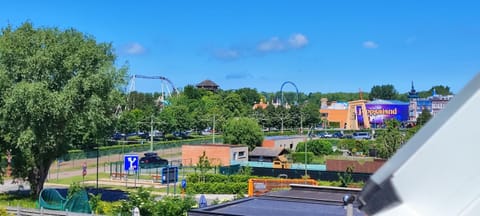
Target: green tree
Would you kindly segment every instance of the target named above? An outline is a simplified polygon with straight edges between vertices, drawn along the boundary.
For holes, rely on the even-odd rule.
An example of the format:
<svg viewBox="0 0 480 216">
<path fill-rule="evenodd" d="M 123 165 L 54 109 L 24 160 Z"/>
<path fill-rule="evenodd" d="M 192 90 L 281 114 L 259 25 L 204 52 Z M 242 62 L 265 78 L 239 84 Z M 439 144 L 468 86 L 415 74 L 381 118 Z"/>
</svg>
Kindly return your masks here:
<svg viewBox="0 0 480 216">
<path fill-rule="evenodd" d="M 333 153 L 332 145 L 330 141 L 321 139 L 316 139 L 318 140 L 309 140 L 305 142 L 301 142 L 297 145 L 296 150 L 296 152 L 305 152 L 305 147 L 307 147 L 307 151 L 311 152 L 315 155 L 318 156 L 325 155 L 329 155 Z"/>
<path fill-rule="evenodd" d="M 450 87 L 441 85 L 435 85 L 427 91 L 420 91 L 419 93 L 419 97 L 422 98 L 426 98 L 433 95 L 434 90 L 436 94 L 441 95 L 451 95 L 453 94 L 450 89 Z"/>
<path fill-rule="evenodd" d="M 386 123 L 386 129 L 381 133 L 377 139 L 378 141 L 377 145 L 379 149 L 379 153 L 380 157 L 388 159 L 389 158 L 403 145 L 406 140 L 406 137 L 399 131 L 400 122 L 394 119 L 390 120 L 388 120 L 384 123 Z"/>
<path fill-rule="evenodd" d="M 421 126 L 427 123 L 432 117 L 432 116 L 429 110 L 427 109 L 423 109 L 420 115 L 418 116 L 417 121 L 417 125 Z"/>
<path fill-rule="evenodd" d="M 309 103 L 304 104 L 301 109 L 302 117 L 303 121 L 303 125 L 304 127 L 313 126 L 317 125 L 320 121 L 320 118 L 319 105 L 312 103 L 309 102 Z"/>
<path fill-rule="evenodd" d="M 211 169 L 212 169 L 212 166 L 208 158 L 208 156 L 206 156 L 206 152 L 204 150 L 202 154 L 199 158 L 199 160 L 196 166 L 196 168 L 198 168 L 200 172 L 200 178 L 201 178 L 204 183 L 205 181 L 205 176 L 207 172 Z"/>
<path fill-rule="evenodd" d="M 248 106 L 253 106 L 254 103 L 258 103 L 260 100 L 260 95 L 257 91 L 256 89 L 246 88 L 242 88 L 235 91 L 235 93 L 239 95 L 241 99 L 242 103 Z"/>
<path fill-rule="evenodd" d="M 371 90 L 369 96 L 370 100 L 381 99 L 390 100 L 395 99 L 398 97 L 398 93 L 395 89 L 393 85 L 389 84 L 388 85 L 384 85 L 378 86 L 380 85 L 374 85 Z"/>
<path fill-rule="evenodd" d="M 242 117 L 240 118 L 233 118 L 228 120 L 224 132 L 224 143 L 233 144 L 240 144 L 247 145 L 251 151 L 257 146 L 261 145 L 263 138 L 262 131 L 256 120 L 251 118 Z"/>
<path fill-rule="evenodd" d="M 118 70 L 114 68 L 114 57 L 112 48 L 110 44 L 96 42 L 94 38 L 83 34 L 73 29 L 61 30 L 54 28 L 34 28 L 32 24 L 27 22 L 15 29 L 9 25 L 2 30 L 0 36 L 0 142 L 0 152 L 11 149 L 13 156 L 13 176 L 21 178 L 26 178 L 29 182 L 33 193 L 38 195 L 42 189 L 51 164 L 57 158 L 67 153 L 68 148 L 79 142 L 79 134 L 82 134 L 82 142 L 108 136 L 111 132 L 111 126 L 116 105 L 112 103 L 112 94 L 118 92 L 119 86 L 123 81 L 125 70 Z"/>
</svg>

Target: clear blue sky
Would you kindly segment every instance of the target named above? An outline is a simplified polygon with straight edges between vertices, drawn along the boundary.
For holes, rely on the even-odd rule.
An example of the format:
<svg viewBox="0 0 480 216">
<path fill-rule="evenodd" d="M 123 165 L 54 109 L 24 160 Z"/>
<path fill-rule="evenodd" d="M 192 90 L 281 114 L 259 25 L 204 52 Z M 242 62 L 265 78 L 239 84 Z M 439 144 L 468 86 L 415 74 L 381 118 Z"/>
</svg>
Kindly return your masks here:
<svg viewBox="0 0 480 216">
<path fill-rule="evenodd" d="M 111 42 L 115 47 L 118 65 L 129 62 L 130 74 L 155 75 L 168 77 L 178 88 L 190 84 L 196 84 L 205 79 L 212 79 L 224 89 L 248 87 L 267 92 L 279 91 L 283 81 L 293 81 L 301 92 L 356 92 L 360 89 L 368 93 L 373 85 L 393 84 L 400 93 L 407 92 L 413 79 L 418 90 L 426 90 L 437 84 L 450 86 L 457 93 L 480 69 L 480 4 L 475 1 L 341 1 L 302 0 L 290 1 L 245 0 L 239 1 L 220 0 L 216 1 L 201 0 L 143 1 L 94 1 L 90 0 L 74 1 L 3 1 L 0 8 L 0 27 L 10 24 L 17 26 L 28 20 L 38 27 L 73 28 L 93 36 L 100 42 Z M 137 80 L 136 89 L 140 91 L 160 91 L 159 83 L 147 80 Z M 284 91 L 294 91 L 293 87 L 286 85 Z"/>
</svg>

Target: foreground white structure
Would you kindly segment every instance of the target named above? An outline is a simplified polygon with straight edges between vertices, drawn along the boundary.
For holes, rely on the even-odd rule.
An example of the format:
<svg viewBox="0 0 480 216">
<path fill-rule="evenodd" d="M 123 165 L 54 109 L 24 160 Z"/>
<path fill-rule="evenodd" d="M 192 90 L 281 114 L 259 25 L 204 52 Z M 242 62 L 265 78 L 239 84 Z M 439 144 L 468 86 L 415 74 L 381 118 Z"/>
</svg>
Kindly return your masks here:
<svg viewBox="0 0 480 216">
<path fill-rule="evenodd" d="M 478 124 L 480 120 L 480 74 L 478 74 L 463 90 L 452 99 L 445 109 L 432 119 L 385 164 L 374 174 L 364 188 L 360 196 L 360 200 L 363 205 L 362 210 L 369 215 L 407 215 L 411 216 L 420 215 L 461 215 L 468 216 L 479 215 L 480 209 L 480 158 L 480 128 Z"/>
</svg>

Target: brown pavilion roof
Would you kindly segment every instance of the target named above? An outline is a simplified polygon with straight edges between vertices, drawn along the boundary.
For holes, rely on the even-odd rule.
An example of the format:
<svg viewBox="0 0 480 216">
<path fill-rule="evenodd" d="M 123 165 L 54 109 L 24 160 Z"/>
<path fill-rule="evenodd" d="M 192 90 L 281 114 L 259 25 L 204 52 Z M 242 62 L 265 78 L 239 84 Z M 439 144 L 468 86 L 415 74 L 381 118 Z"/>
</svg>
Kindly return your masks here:
<svg viewBox="0 0 480 216">
<path fill-rule="evenodd" d="M 201 88 L 217 88 L 219 87 L 216 83 L 212 81 L 207 79 L 196 85 L 196 87 Z"/>
</svg>

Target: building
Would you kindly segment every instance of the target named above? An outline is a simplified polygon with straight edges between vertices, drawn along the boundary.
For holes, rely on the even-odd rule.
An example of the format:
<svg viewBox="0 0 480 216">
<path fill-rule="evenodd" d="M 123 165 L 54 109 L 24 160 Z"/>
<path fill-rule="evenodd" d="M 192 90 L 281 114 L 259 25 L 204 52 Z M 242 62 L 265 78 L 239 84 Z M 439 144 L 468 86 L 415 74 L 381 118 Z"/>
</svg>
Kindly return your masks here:
<svg viewBox="0 0 480 216">
<path fill-rule="evenodd" d="M 367 103 L 366 105 L 367 115 L 368 121 L 372 129 L 373 128 L 378 128 L 384 126 L 384 122 L 388 120 L 394 119 L 400 122 L 409 122 L 409 108 L 410 104 L 408 103 L 396 100 L 375 100 Z"/>
<path fill-rule="evenodd" d="M 453 95 L 447 95 L 445 96 L 436 94 L 435 90 L 434 88 L 433 95 L 427 98 L 431 101 L 431 112 L 432 116 L 436 116 L 439 112 L 445 108 L 445 107 L 453 97 Z"/>
<path fill-rule="evenodd" d="M 182 164 L 190 166 L 195 166 L 198 162 L 200 157 L 204 152 L 210 162 L 212 166 L 228 166 L 242 163 L 248 161 L 248 147 L 240 145 L 216 144 L 206 144 L 202 145 L 182 145 Z"/>
<path fill-rule="evenodd" d="M 283 148 L 270 148 L 260 147 L 256 147 L 249 155 L 248 161 L 263 162 L 273 162 L 283 156 L 287 153 L 287 150 Z"/>
<path fill-rule="evenodd" d="M 440 111 L 444 109 L 445 107 L 454 96 L 452 95 L 445 95 L 447 96 L 436 94 L 436 89 L 433 89 L 432 95 L 426 98 L 420 98 L 414 87 L 413 82 L 412 83 L 411 91 L 408 93 L 409 101 L 409 122 L 416 122 L 417 117 L 424 111 L 422 110 L 427 110 L 433 116 L 437 115 Z"/>
<path fill-rule="evenodd" d="M 408 94 L 409 102 L 409 121 L 411 122 L 415 122 L 418 115 L 417 113 L 418 111 L 417 105 L 418 105 L 417 101 L 418 101 L 419 96 L 414 87 L 413 81 L 412 80 L 411 90 Z"/>
<path fill-rule="evenodd" d="M 282 148 L 291 150 L 295 150 L 299 142 L 303 142 L 307 140 L 305 136 L 271 136 L 269 137 L 265 137 L 265 138 L 262 143 L 262 147 L 271 148 Z"/>
<path fill-rule="evenodd" d="M 196 85 L 196 87 L 200 89 L 204 89 L 215 92 L 219 89 L 219 85 L 218 85 L 214 82 L 210 80 L 207 79 Z"/>
<path fill-rule="evenodd" d="M 348 103 L 346 102 L 340 102 L 332 101 L 330 104 L 326 98 L 322 98 L 321 101 L 321 106 L 320 111 L 321 119 L 323 123 L 322 127 L 330 127 L 330 124 L 334 123 L 340 125 L 338 126 L 342 128 L 345 127 L 347 119 L 348 111 Z"/>
<path fill-rule="evenodd" d="M 188 212 L 188 216 L 220 215 L 231 216 L 245 215 L 254 216 L 262 216 L 266 215 L 279 216 L 294 216 L 298 215 L 305 216 L 316 216 L 320 215 L 339 216 L 343 216 L 347 215 L 347 211 L 351 210 L 353 216 L 364 216 L 365 214 L 359 210 L 360 202 L 358 198 L 361 189 L 314 186 L 291 184 L 289 190 L 284 190 L 268 193 L 262 196 L 256 197 L 250 197 L 230 202 L 203 208 L 193 209 Z M 349 197 L 354 199 L 348 199 L 352 202 L 351 209 L 345 207 L 344 199 Z"/>
<path fill-rule="evenodd" d="M 370 122 L 367 113 L 366 103 L 369 102 L 366 100 L 358 100 L 354 101 L 350 101 L 348 104 L 347 117 L 346 123 L 344 127 L 345 129 L 349 129 L 356 130 L 361 129 L 370 128 Z"/>
<path fill-rule="evenodd" d="M 264 103 L 263 98 L 262 98 L 259 103 L 254 104 L 252 108 L 253 110 L 260 109 L 266 109 L 269 104 L 268 103 Z"/>
</svg>

